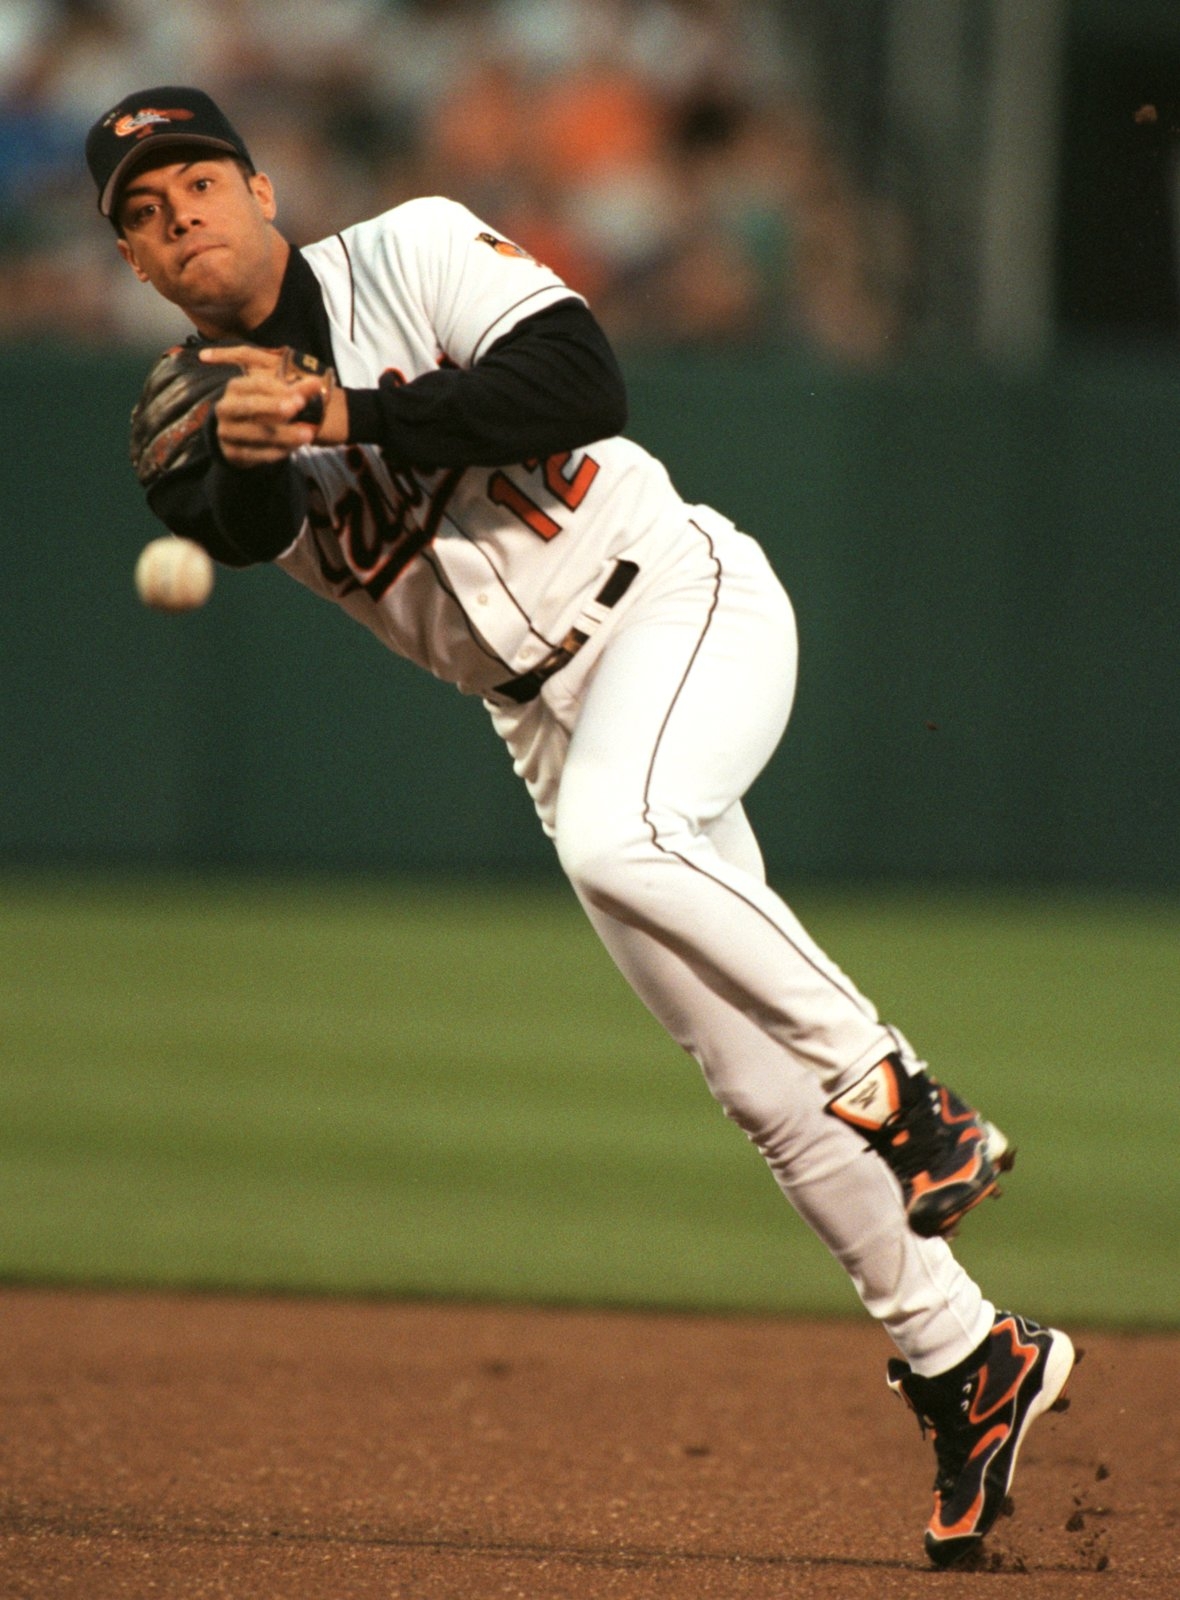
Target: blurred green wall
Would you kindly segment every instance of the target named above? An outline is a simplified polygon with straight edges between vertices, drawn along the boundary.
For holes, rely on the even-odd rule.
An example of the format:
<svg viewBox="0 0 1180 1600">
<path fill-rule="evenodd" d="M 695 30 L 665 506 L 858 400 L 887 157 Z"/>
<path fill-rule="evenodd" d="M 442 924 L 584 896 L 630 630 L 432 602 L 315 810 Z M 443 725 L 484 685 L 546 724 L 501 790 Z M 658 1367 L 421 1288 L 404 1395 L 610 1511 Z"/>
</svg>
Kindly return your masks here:
<svg viewBox="0 0 1180 1600">
<path fill-rule="evenodd" d="M 797 711 L 786 741 L 750 800 L 773 873 L 784 878 L 1043 881 L 1143 887 L 1180 885 L 1177 443 L 1180 405 L 1175 365 L 1076 360 L 1021 378 L 966 368 L 859 374 L 792 365 L 781 357 L 631 359 L 632 435 L 664 458 L 685 497 L 711 501 L 764 541 L 798 608 L 803 652 Z M 144 360 L 11 349 L 0 352 L 6 578 L 0 598 L 0 863 L 156 864 L 530 872 L 551 870 L 550 852 L 480 707 L 391 657 L 362 630 L 273 570 L 222 574 L 210 606 L 189 618 L 162 618 L 139 607 L 130 583 L 137 550 L 155 532 L 126 461 L 126 424 Z"/>
</svg>

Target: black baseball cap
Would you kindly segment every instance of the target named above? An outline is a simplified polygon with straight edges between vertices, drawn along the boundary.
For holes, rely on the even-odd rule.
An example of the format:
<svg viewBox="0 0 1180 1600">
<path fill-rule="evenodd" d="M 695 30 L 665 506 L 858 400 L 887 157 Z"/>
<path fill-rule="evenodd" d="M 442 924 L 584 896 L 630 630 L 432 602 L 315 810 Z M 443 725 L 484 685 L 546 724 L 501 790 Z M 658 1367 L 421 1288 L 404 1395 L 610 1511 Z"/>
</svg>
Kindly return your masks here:
<svg viewBox="0 0 1180 1600">
<path fill-rule="evenodd" d="M 103 216 L 112 217 L 120 183 L 145 154 L 170 145 L 198 146 L 234 155 L 255 169 L 243 140 L 213 100 L 200 89 L 180 86 L 163 86 L 132 93 L 95 122 L 86 139 L 86 160 L 98 188 L 98 206 Z"/>
</svg>

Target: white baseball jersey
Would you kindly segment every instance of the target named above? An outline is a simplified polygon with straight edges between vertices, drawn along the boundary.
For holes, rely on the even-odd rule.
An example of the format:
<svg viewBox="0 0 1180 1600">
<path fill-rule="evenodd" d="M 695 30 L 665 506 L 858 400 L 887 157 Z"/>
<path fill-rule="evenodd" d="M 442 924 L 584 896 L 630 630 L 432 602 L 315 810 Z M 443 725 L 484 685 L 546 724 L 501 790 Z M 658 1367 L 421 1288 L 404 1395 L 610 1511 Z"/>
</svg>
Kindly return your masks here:
<svg viewBox="0 0 1180 1600">
<path fill-rule="evenodd" d="M 580 620 L 593 619 L 593 599 L 618 558 L 637 547 L 668 517 L 682 522 L 685 508 L 662 465 L 639 446 L 618 436 L 579 450 L 493 469 L 389 469 L 377 445 L 301 449 L 293 459 L 310 484 L 309 517 L 278 565 L 320 595 L 334 600 L 396 651 L 466 692 L 480 694 L 537 666 Z M 466 370 L 520 321 L 572 295 L 553 272 L 492 232 L 465 207 L 446 199 L 421 197 L 302 250 L 322 288 L 339 380 L 345 387 L 372 388 L 391 371 L 407 382 L 448 362 Z"/>
</svg>

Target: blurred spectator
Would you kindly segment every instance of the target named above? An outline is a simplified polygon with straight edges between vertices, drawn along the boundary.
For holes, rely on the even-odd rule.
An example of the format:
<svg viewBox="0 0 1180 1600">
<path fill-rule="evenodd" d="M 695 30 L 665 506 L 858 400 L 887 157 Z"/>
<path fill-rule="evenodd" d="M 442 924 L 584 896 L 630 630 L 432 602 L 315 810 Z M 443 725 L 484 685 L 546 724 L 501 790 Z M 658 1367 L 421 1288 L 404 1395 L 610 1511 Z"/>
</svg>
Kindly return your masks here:
<svg viewBox="0 0 1180 1600">
<path fill-rule="evenodd" d="M 167 310 L 121 267 L 95 209 L 81 151 L 85 130 L 100 109 L 142 82 L 197 82 L 221 99 L 277 185 L 283 230 L 303 243 L 421 192 L 453 195 L 546 262 L 589 298 L 619 344 L 783 343 L 854 361 L 884 360 L 904 345 L 908 246 L 904 221 L 861 192 L 834 156 L 814 101 L 814 68 L 803 32 L 785 27 L 784 5 L 765 0 L 192 0 L 0 0 L 0 337 L 58 337 L 158 346 L 178 331 Z"/>
</svg>

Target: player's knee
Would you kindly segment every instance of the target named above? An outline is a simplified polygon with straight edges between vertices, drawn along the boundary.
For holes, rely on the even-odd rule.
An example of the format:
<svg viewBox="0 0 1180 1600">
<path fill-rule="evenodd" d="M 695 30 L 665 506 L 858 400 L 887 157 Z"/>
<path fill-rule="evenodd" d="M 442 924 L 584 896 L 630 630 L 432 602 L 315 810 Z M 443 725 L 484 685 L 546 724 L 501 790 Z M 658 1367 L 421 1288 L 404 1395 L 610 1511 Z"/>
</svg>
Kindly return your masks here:
<svg viewBox="0 0 1180 1600">
<path fill-rule="evenodd" d="M 740 1128 L 767 1159 L 777 1164 L 787 1162 L 815 1141 L 817 1125 L 821 1134 L 831 1125 L 839 1125 L 823 1113 L 823 1099 L 814 1074 L 786 1051 L 765 1045 L 753 1050 L 722 1035 L 715 1035 L 698 1055 L 706 1085 L 726 1116 Z"/>
<path fill-rule="evenodd" d="M 645 875 L 651 871 L 644 860 L 650 853 L 650 841 L 644 842 L 641 827 L 629 819 L 600 817 L 591 824 L 569 825 L 559 816 L 556 845 L 562 868 L 580 895 L 596 908 L 630 921 L 625 911 L 642 897 Z"/>
<path fill-rule="evenodd" d="M 561 792 L 558 799 L 555 840 L 562 867 L 583 898 L 596 908 L 627 922 L 642 925 L 666 922 L 666 905 L 677 897 L 674 882 L 692 856 L 698 829 L 685 815 L 672 807 L 656 805 L 650 798 L 640 807 L 616 803 L 601 784 L 584 793 Z"/>
<path fill-rule="evenodd" d="M 781 1125 L 784 1112 L 782 1094 L 769 1091 L 767 1085 L 732 1072 L 721 1073 L 706 1070 L 705 1076 L 710 1092 L 727 1117 L 746 1133 L 753 1143 L 761 1145 L 771 1131 Z"/>
<path fill-rule="evenodd" d="M 623 858 L 612 850 L 589 850 L 582 841 L 572 847 L 562 848 L 559 835 L 558 855 L 564 871 L 581 897 L 595 908 L 619 917 L 625 906 L 634 898 L 635 888 L 632 876 Z"/>
</svg>

